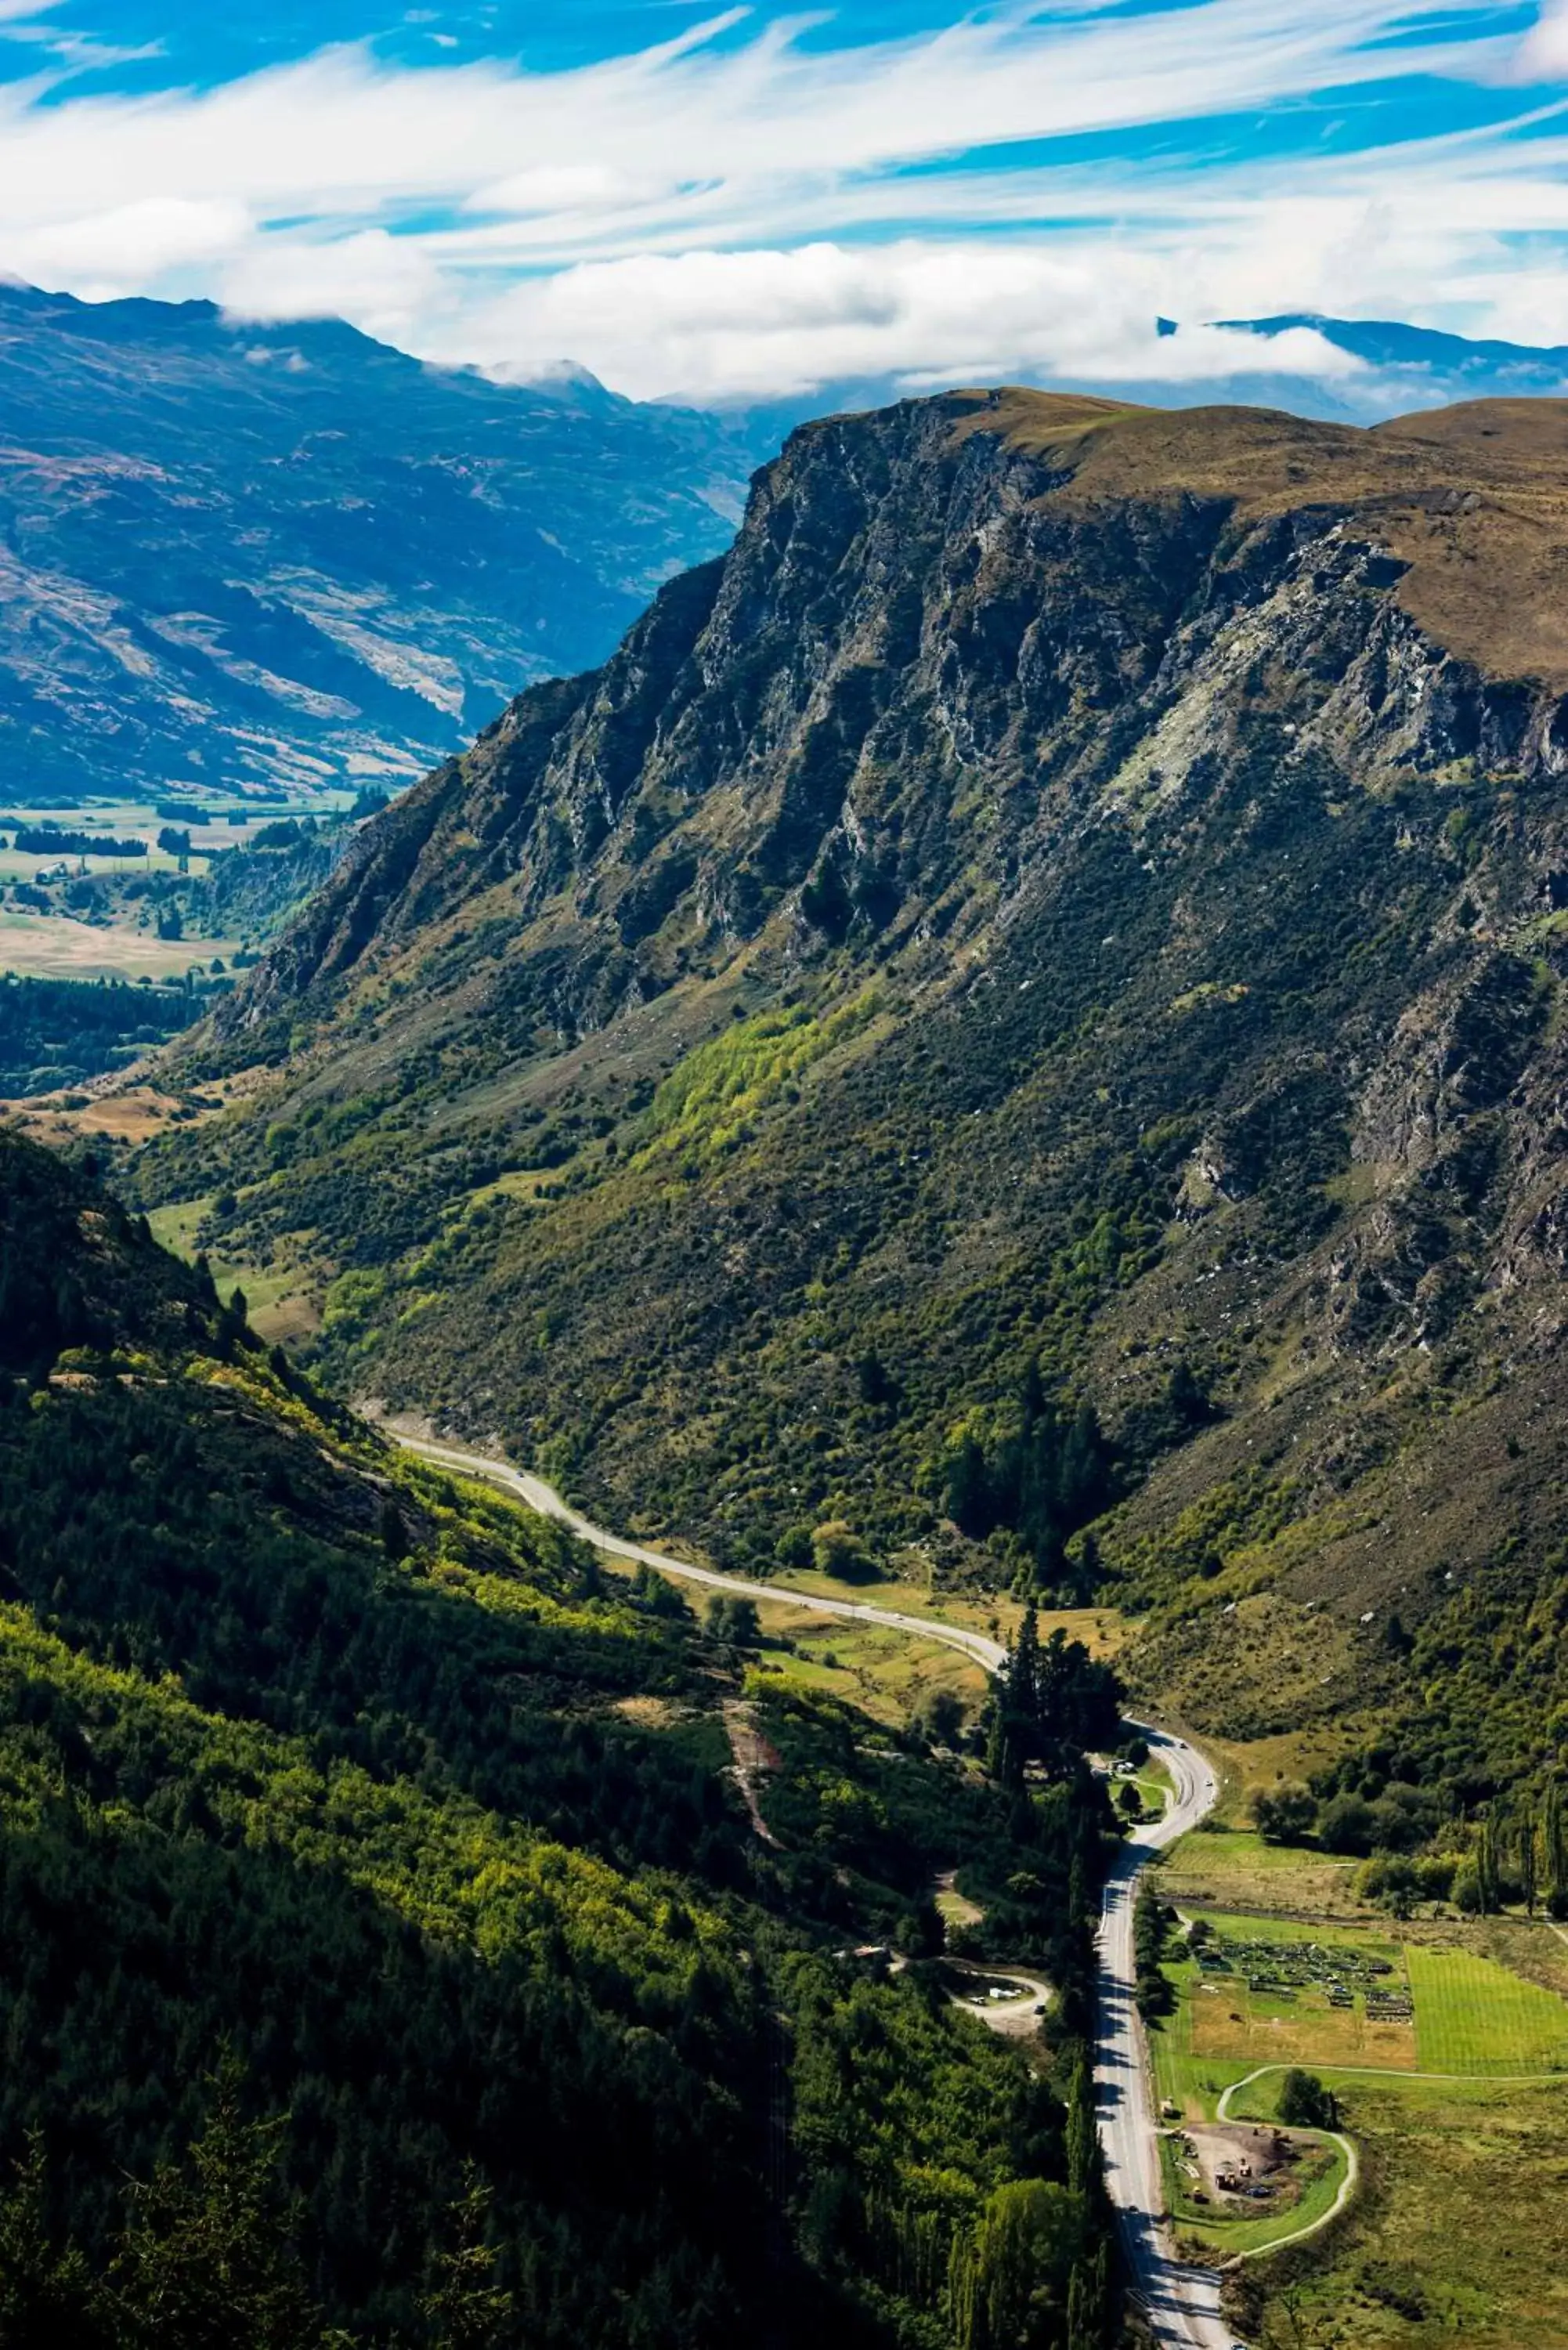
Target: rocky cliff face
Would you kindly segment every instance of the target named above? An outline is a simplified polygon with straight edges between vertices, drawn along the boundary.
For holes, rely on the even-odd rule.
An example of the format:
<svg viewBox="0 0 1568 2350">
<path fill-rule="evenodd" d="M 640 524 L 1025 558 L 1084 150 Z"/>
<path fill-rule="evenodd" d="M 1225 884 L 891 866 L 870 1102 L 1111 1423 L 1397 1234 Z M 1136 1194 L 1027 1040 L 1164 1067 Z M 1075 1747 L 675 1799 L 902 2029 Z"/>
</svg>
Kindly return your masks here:
<svg viewBox="0 0 1568 2350">
<path fill-rule="evenodd" d="M 209 304 L 83 303 L 0 286 L 0 741 L 15 789 L 61 796 L 191 781 L 211 789 L 245 781 L 302 788 L 379 773 L 411 777 L 465 739 L 528 680 L 603 659 L 659 581 L 728 542 L 751 462 L 716 421 L 633 406 L 596 388 L 504 389 L 472 373 L 433 369 L 330 321 L 267 328 L 228 321 Z"/>
<path fill-rule="evenodd" d="M 1427 1572 L 1400 1497 L 1424 1489 L 1458 1560 L 1480 1555 L 1503 1513 L 1533 1543 L 1550 1533 L 1552 1473 L 1505 1424 L 1554 1425 L 1568 1073 L 1559 1006 L 1568 969 L 1568 660 L 1552 599 L 1567 548 L 1568 406 L 1490 402 L 1362 432 L 1243 411 L 1158 414 L 1025 394 L 973 394 L 806 428 L 758 483 L 732 554 L 667 588 L 604 671 L 536 690 L 376 826 L 296 929 L 222 1014 L 213 1057 L 275 1066 L 260 1114 L 171 1149 L 144 1180 L 197 1192 L 220 1170 L 239 1193 L 225 1241 L 315 1263 L 339 1367 L 366 1385 L 556 1457 L 622 1511 L 702 1528 L 722 1555 L 761 1556 L 790 1520 L 846 1514 L 877 1550 L 952 1545 L 954 1428 L 1001 1460 L 1029 1362 L 1064 1407 L 1091 1398 L 1116 1445 L 1122 1502 L 1100 1548 L 1142 1592 L 1216 1607 L 1340 1606 L 1349 1625 Z M 992 1547 L 1010 1573 L 1023 1555 L 1002 1505 Z M 1290 1706 L 1331 1706 L 1343 1693 L 1285 1678 Z"/>
<path fill-rule="evenodd" d="M 471 754 L 405 801 L 239 1012 L 242 1018 L 353 963 L 373 933 L 385 952 L 492 889 L 510 922 L 574 922 L 598 994 L 588 1016 L 654 992 L 692 963 L 770 935 L 803 953 L 846 939 L 904 953 L 937 925 L 944 937 L 1012 916 L 1065 835 L 1087 820 L 1139 838 L 1265 724 L 1274 730 L 1286 778 L 1327 763 L 1364 793 L 1428 775 L 1458 785 L 1483 769 L 1528 785 L 1557 775 L 1568 748 L 1568 658 L 1530 605 L 1562 533 L 1536 528 L 1521 580 L 1507 579 L 1509 463 L 1491 494 L 1469 486 L 1476 428 L 1390 427 L 1366 435 L 1240 411 L 1168 416 L 1020 393 L 993 404 L 968 395 L 805 428 L 758 484 L 733 552 L 667 588 L 606 670 L 518 701 Z M 1541 634 L 1544 675 L 1490 674 L 1490 653 L 1512 660 L 1509 629 Z"/>
</svg>

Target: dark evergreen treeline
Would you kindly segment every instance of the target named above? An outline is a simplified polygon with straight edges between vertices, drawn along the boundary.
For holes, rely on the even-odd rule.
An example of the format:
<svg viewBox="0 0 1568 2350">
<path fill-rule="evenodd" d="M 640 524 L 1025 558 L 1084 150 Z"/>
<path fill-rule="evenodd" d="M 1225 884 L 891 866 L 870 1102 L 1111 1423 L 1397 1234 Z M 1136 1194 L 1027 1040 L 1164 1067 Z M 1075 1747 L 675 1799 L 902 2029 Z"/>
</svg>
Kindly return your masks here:
<svg viewBox="0 0 1568 2350">
<path fill-rule="evenodd" d="M 1039 1764 L 1058 1779 L 1082 1770 L 1083 1750 L 1107 1748 L 1118 1742 L 1120 1690 L 1114 1669 L 1057 1626 L 1045 1644 L 1039 1642 L 1037 1606 L 1031 1599 L 1016 1641 L 999 1680 L 993 1709 L 991 1762 L 994 1776 L 1004 1785 L 1020 1786 L 1030 1764 Z"/>
<path fill-rule="evenodd" d="M 167 1040 L 190 1024 L 194 1007 L 185 991 L 114 983 L 58 982 L 10 976 L 0 980 L 0 1097 L 17 1098 L 66 1087 L 119 1067 L 140 1053 Z"/>
<path fill-rule="evenodd" d="M 1092 1557 L 1069 1570 L 1065 1548 L 1069 1538 L 1104 1512 L 1115 1496 L 1112 1451 L 1090 1402 L 1064 1415 L 1047 1395 L 1038 1360 L 1032 1360 L 1024 1377 L 1015 1418 L 996 1429 L 967 1422 L 952 1443 L 942 1465 L 942 1500 L 946 1513 L 964 1533 L 981 1540 L 1002 1527 L 1015 1534 L 1033 1565 L 1034 1582 L 1052 1586 L 1075 1576 L 1091 1588 L 1095 1575 Z"/>
<path fill-rule="evenodd" d="M 1140 2012 L 1147 2019 L 1169 2013 L 1175 2003 L 1175 1994 L 1161 1965 L 1169 1943 L 1173 1913 L 1161 1898 L 1155 1883 L 1147 1877 L 1137 1892 L 1134 1911 L 1135 1995 Z"/>
<path fill-rule="evenodd" d="M 93 855 L 119 859 L 147 858 L 147 841 L 137 836 L 119 837 L 48 824 L 39 826 L 24 824 L 16 827 L 15 847 L 21 853 L 43 857 L 85 857 Z"/>
</svg>

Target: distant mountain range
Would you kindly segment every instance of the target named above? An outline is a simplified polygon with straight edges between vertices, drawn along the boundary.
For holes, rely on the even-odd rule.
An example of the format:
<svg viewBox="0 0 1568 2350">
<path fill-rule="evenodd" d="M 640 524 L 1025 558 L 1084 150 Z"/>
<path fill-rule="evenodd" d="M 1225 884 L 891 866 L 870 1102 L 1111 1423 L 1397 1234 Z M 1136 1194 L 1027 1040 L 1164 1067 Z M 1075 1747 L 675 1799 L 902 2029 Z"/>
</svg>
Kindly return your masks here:
<svg viewBox="0 0 1568 2350">
<path fill-rule="evenodd" d="M 633 404 L 570 372 L 535 387 L 500 386 L 473 371 L 434 369 L 334 321 L 260 328 L 226 319 L 212 304 L 94 304 L 0 285 L 0 785 L 7 798 L 41 799 L 137 787 L 335 785 L 367 775 L 409 779 L 470 737 L 524 683 L 601 660 L 664 577 L 722 548 L 733 532 L 751 461 L 733 427 L 708 417 Z"/>
<path fill-rule="evenodd" d="M 893 379 L 857 380 L 717 415 L 628 401 L 567 365 L 528 385 L 428 366 L 334 321 L 250 326 L 205 303 L 84 302 L 0 285 L 0 793 L 32 801 L 179 785 L 303 789 L 372 777 L 408 780 L 460 747 L 519 690 L 603 660 L 663 579 L 726 548 L 742 510 L 749 475 L 809 416 L 888 404 L 902 389 Z M 1258 370 L 1211 383 L 1164 380 L 1111 387 L 1117 397 L 1163 407 L 1217 400 L 1356 421 L 1465 397 L 1556 391 L 1568 381 L 1568 353 L 1302 315 L 1241 322 L 1261 345 Z M 1304 325 L 1360 363 L 1351 375 L 1316 380 L 1269 368 L 1270 342 Z"/>
<path fill-rule="evenodd" d="M 1560 396 L 1568 390 L 1568 346 L 1532 347 L 1498 340 L 1476 340 L 1395 322 L 1347 321 L 1303 312 L 1254 320 L 1220 322 L 1269 341 L 1293 330 L 1313 329 L 1330 344 L 1361 362 L 1367 373 L 1343 379 L 1333 386 L 1293 380 L 1294 395 L 1278 402 L 1301 413 L 1374 421 L 1419 406 L 1438 406 L 1477 398 Z M 1183 393 L 1186 400 L 1197 396 L 1189 385 Z"/>
<path fill-rule="evenodd" d="M 1554 396 L 1568 392 L 1568 347 L 1532 347 L 1494 340 L 1475 340 L 1395 322 L 1346 321 L 1312 313 L 1290 313 L 1260 319 L 1216 321 L 1235 332 L 1253 335 L 1262 346 L 1257 368 L 1207 379 L 1175 373 L 1114 383 L 1019 374 L 1018 380 L 1057 392 L 1088 391 L 1158 407 L 1181 407 L 1210 403 L 1274 408 L 1308 418 L 1372 423 L 1417 410 L 1484 397 Z M 795 426 L 819 414 L 875 410 L 909 394 L 909 380 L 888 375 L 845 380 L 791 398 L 748 404 L 730 413 L 730 421 L 761 463 Z M 1350 373 L 1314 377 L 1270 364 L 1267 346 L 1285 334 L 1308 329 L 1359 364 Z M 1176 343 L 1183 330 L 1179 321 L 1161 320 L 1164 337 Z"/>
</svg>

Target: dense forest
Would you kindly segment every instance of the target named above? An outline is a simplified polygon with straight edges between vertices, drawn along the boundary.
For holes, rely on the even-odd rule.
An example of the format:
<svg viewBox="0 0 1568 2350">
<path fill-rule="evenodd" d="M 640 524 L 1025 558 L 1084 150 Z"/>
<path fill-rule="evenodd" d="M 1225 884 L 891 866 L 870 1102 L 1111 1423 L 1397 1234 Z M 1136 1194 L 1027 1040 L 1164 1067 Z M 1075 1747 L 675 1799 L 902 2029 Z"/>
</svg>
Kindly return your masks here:
<svg viewBox="0 0 1568 2350">
<path fill-rule="evenodd" d="M 128 1065 L 191 1024 L 202 1007 L 202 999 L 185 987 L 37 980 L 0 976 L 0 1098 L 15 1099 L 70 1087 Z"/>
<path fill-rule="evenodd" d="M 0 2214 L 0 2341 L 21 2343 L 524 2345 L 534 2350 L 828 2339 L 913 2350 L 1085 2350 L 1109 2338 L 1115 2310 L 1085 2074 L 1092 1918 L 1112 1825 L 1076 1741 L 1115 1731 L 1116 1686 L 1075 1648 L 1025 1639 L 998 1700 L 995 1772 L 774 1684 L 747 1662 L 750 1626 L 704 1627 L 658 1578 L 615 1582 L 561 1528 L 394 1454 L 252 1336 L 244 1304 L 163 1254 L 94 1179 L 0 1135 L 0 2154 L 13 2168 Z M 1048 1967 L 1060 1996 L 1031 2054 L 958 2013 L 942 1986 L 933 1877 L 952 1866 L 986 1913 L 978 1950 Z M 759 1842 L 729 1780 L 722 1703 L 743 1683 L 780 1760 L 764 1795 L 773 1843 Z M 895 1940 L 912 1963 L 891 1977 L 877 1950 Z"/>
</svg>

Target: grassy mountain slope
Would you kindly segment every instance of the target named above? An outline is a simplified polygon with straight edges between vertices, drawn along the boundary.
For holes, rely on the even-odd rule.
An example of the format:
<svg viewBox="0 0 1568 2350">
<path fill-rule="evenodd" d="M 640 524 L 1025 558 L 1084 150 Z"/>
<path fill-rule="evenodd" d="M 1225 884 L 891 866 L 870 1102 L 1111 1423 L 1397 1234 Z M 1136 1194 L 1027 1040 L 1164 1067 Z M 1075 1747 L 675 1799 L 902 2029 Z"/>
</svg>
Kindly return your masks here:
<svg viewBox="0 0 1568 2350">
<path fill-rule="evenodd" d="M 1568 968 L 1567 665 L 1553 618 L 1568 543 L 1563 403 L 1484 402 L 1360 432 L 1250 411 L 1154 411 L 1008 391 L 958 396 L 806 428 L 759 482 L 732 556 L 669 587 L 604 671 L 537 690 L 390 812 L 212 1025 L 197 1066 L 270 1069 L 252 1107 L 159 1147 L 138 1171 L 149 1197 L 214 1196 L 213 1243 L 302 1265 L 324 1294 L 332 1376 L 544 1460 L 625 1522 L 696 1531 L 716 1556 L 761 1562 L 828 1521 L 867 1553 L 1080 1587 L 1107 1571 L 1156 1615 L 1144 1669 L 1199 1726 L 1255 1731 L 1407 1705 L 1417 1689 L 1406 1634 L 1472 1603 L 1530 1615 L 1561 1534 L 1562 993 Z M 1490 1772 L 1544 1771 L 1556 1749 L 1530 1700 Z"/>
<path fill-rule="evenodd" d="M 727 542 L 750 465 L 717 421 L 624 402 L 595 387 L 501 388 L 473 372 L 431 369 L 333 321 L 264 327 L 230 321 L 208 303 L 82 302 L 16 286 L 0 287 L 0 390 L 7 422 L 0 480 L 6 550 L 0 558 L 0 737 L 10 773 L 44 798 L 137 785 L 339 783 L 369 771 L 412 775 L 485 720 L 522 681 L 603 657 L 659 580 Z"/>
<path fill-rule="evenodd" d="M 994 2290 L 1005 2229 L 1049 2224 L 1035 2323 L 1057 2322 L 1075 2267 L 1092 2274 L 1102 2215 L 1068 2153 L 1063 2103 L 1082 2005 L 1103 1806 L 1085 1777 L 1026 1805 L 834 1706 L 755 1693 L 761 1724 L 778 1747 L 775 1843 L 758 1844 L 729 1778 L 722 1711 L 745 1664 L 662 1588 L 610 1590 L 560 1529 L 403 1460 L 310 1390 L 99 1187 L 16 1137 L 0 1132 L 0 2153 L 18 2158 L 37 2131 L 34 2183 L 0 2200 L 0 2324 L 7 2340 L 192 2345 L 226 2334 L 271 2345 L 339 2341 L 615 2345 L 806 2338 L 979 2349 L 965 2309 Z M 1037 2067 L 954 2013 L 927 1973 L 883 1982 L 838 1964 L 831 1949 L 895 1931 L 918 1951 L 932 1873 L 960 1858 L 999 1932 L 1064 1985 L 1060 2054 Z M 876 2126 L 895 2104 L 920 2118 L 902 2134 Z"/>
</svg>

